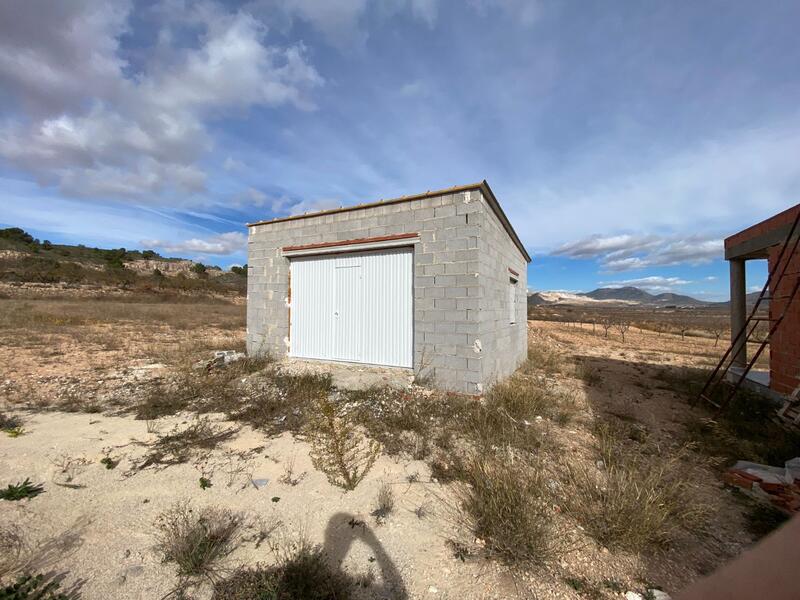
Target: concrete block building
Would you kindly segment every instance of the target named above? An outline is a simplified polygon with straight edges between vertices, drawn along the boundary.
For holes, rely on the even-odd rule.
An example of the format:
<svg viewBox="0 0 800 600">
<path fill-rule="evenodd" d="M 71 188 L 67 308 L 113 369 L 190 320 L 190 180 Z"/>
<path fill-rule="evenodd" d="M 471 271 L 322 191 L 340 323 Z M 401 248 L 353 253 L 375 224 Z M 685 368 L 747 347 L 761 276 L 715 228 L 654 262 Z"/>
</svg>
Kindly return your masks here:
<svg viewBox="0 0 800 600">
<path fill-rule="evenodd" d="M 530 257 L 486 182 L 376 202 L 249 224 L 248 261 L 247 346 L 249 354 L 270 353 L 274 356 L 378 365 L 410 369 L 431 379 L 438 388 L 469 393 L 483 393 L 492 383 L 512 373 L 527 357 L 527 267 Z"/>
</svg>

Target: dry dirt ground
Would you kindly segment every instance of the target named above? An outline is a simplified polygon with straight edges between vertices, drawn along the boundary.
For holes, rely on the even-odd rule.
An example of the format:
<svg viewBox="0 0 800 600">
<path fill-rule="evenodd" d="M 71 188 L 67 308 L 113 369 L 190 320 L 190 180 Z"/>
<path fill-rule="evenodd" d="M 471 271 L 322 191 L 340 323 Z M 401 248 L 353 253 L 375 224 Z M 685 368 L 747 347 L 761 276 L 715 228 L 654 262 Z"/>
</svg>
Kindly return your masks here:
<svg viewBox="0 0 800 600">
<path fill-rule="evenodd" d="M 698 495 L 713 510 L 701 531 L 685 531 L 669 546 L 638 553 L 609 550 L 590 538 L 579 524 L 563 517 L 559 505 L 551 506 L 561 549 L 550 563 L 522 569 L 454 549 L 451 539 L 480 543 L 453 518 L 454 485 L 436 480 L 428 463 L 403 454 L 382 454 L 355 490 L 347 492 L 333 485 L 310 463 L 308 442 L 287 432 L 271 436 L 216 412 L 201 416 L 188 412 L 142 421 L 129 414 L 129 400 L 142 386 L 218 349 L 243 349 L 244 307 L 223 303 L 195 304 L 0 299 L 0 411 L 23 418 L 23 433 L 16 438 L 0 434 L 0 488 L 27 478 L 44 485 L 44 494 L 17 502 L 0 501 L 0 524 L 25 531 L 30 570 L 61 575 L 66 589 L 75 588 L 82 598 L 162 598 L 178 584 L 173 564 L 165 564 L 154 548 L 158 516 L 179 501 L 195 507 L 220 506 L 243 513 L 245 522 L 238 545 L 222 564 L 222 574 L 238 566 L 272 562 L 276 540 L 304 537 L 323 547 L 331 562 L 353 575 L 374 575 L 374 580 L 356 591 L 356 598 L 605 598 L 657 586 L 672 593 L 740 552 L 756 538 L 746 530 L 745 505 L 721 485 L 719 466 L 705 457 L 688 462 Z M 566 368 L 544 369 L 537 377 L 574 397 L 574 416 L 567 422 L 542 424 L 564 459 L 594 463 L 594 426 L 599 419 L 613 418 L 635 424 L 668 453 L 684 442 L 687 424 L 704 416 L 672 388 L 675 366 L 707 366 L 722 348 L 713 349 L 713 341 L 630 330 L 625 339 L 555 323 L 529 322 L 531 344 L 549 348 Z M 182 464 L 139 467 L 160 436 L 197 424 L 198 418 L 235 431 L 214 448 L 196 454 Z M 380 523 L 371 513 L 381 485 L 389 484 L 397 501 L 394 512 Z M 367 384 L 404 384 L 407 372 L 395 378 L 379 371 L 364 373 Z M 192 590 L 198 598 L 210 596 L 209 585 Z M 289 369 L 325 368 L 292 364 Z M 116 466 L 109 470 L 101 460 L 110 459 Z M 201 477 L 213 484 L 202 490 Z"/>
</svg>

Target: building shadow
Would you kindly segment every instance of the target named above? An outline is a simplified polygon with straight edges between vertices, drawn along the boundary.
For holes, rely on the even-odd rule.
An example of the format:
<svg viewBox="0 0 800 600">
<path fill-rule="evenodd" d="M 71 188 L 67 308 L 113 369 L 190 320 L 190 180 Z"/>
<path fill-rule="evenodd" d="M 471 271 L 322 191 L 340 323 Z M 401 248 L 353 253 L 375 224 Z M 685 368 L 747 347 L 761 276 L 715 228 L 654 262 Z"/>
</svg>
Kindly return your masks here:
<svg viewBox="0 0 800 600">
<path fill-rule="evenodd" d="M 370 586 L 370 593 L 375 597 L 388 600 L 406 600 L 408 596 L 403 580 L 393 561 L 368 525 L 351 514 L 340 512 L 330 517 L 325 533 L 324 550 L 333 568 L 340 569 L 354 542 L 360 542 L 364 544 L 370 549 L 372 554 L 370 560 L 374 559 L 375 566 L 379 569 L 380 581 Z"/>
<path fill-rule="evenodd" d="M 582 368 L 585 395 L 595 425 L 607 424 L 615 428 L 622 444 L 633 452 L 648 455 L 658 451 L 666 458 L 688 443 L 695 450 L 689 457 L 698 475 L 704 474 L 712 484 L 700 498 L 714 509 L 714 522 L 744 524 L 742 513 L 744 504 L 740 505 L 716 484 L 729 461 L 721 456 L 707 454 L 717 449 L 711 446 L 706 450 L 699 444 L 707 423 L 715 423 L 718 418 L 711 406 L 697 400 L 705 382 L 713 369 L 713 365 L 666 364 L 634 358 L 628 360 L 598 356 L 577 354 L 574 359 Z M 710 526 L 702 534 L 678 528 L 671 534 L 676 537 L 670 544 L 642 552 L 639 556 L 643 578 L 675 593 L 694 578 L 708 574 L 737 556 L 742 548 Z M 686 549 L 691 548 L 693 574 L 687 572 Z M 698 497 L 690 496 L 685 501 L 695 501 Z"/>
</svg>

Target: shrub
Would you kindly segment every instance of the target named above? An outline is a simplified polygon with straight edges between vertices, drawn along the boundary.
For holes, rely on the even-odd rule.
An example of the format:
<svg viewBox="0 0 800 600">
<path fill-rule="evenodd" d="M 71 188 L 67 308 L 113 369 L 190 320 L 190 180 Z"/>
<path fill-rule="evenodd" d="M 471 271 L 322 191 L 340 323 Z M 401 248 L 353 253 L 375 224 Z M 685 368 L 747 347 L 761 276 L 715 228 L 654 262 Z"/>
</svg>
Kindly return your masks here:
<svg viewBox="0 0 800 600">
<path fill-rule="evenodd" d="M 340 571 L 331 568 L 322 550 L 303 540 L 294 549 L 283 554 L 275 565 L 240 569 L 227 579 L 215 583 L 213 591 L 213 600 L 251 600 L 255 599 L 272 600 L 347 600 L 352 597 L 355 580 Z"/>
<path fill-rule="evenodd" d="M 24 423 L 23 420 L 19 417 L 12 415 L 7 415 L 3 413 L 0 413 L 0 430 L 9 431 L 23 428 Z"/>
<path fill-rule="evenodd" d="M 457 514 L 461 523 L 469 527 L 476 537 L 483 540 L 488 554 L 508 564 L 544 563 L 555 550 L 550 531 L 552 518 L 550 506 L 545 497 L 543 469 L 539 463 L 526 464 L 517 457 L 511 448 L 499 454 L 482 454 L 473 456 L 465 466 L 465 480 L 457 489 L 459 505 Z"/>
<path fill-rule="evenodd" d="M 333 402 L 325 397 L 317 402 L 316 411 L 309 422 L 307 429 L 307 435 L 312 447 L 310 453 L 314 467 L 325 473 L 330 483 L 352 491 L 361 481 L 377 459 L 381 450 L 380 444 L 373 440 L 368 440 L 358 429 L 349 414 L 337 414 L 337 408 Z"/>
<path fill-rule="evenodd" d="M 43 484 L 32 484 L 29 478 L 26 478 L 22 483 L 14 484 L 9 484 L 6 489 L 0 490 L 0 499 L 11 501 L 17 501 L 22 499 L 35 497 L 44 492 Z"/>
<path fill-rule="evenodd" d="M 157 531 L 157 540 L 156 549 L 161 555 L 164 562 L 176 563 L 180 577 L 209 576 L 217 570 L 219 561 L 224 558 L 233 550 L 238 539 L 241 517 L 237 514 L 225 509 L 207 508 L 195 511 L 185 503 L 180 503 L 159 516 L 156 523 Z"/>
</svg>

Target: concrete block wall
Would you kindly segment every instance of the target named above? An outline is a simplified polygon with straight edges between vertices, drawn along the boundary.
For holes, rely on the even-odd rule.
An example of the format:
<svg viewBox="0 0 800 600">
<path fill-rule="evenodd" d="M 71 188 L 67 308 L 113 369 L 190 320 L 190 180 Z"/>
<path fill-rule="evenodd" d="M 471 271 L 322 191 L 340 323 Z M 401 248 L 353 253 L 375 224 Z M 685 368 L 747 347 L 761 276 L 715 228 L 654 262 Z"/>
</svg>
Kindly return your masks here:
<svg viewBox="0 0 800 600">
<path fill-rule="evenodd" d="M 800 291 L 792 301 L 783 319 L 770 341 L 770 388 L 779 394 L 790 395 L 800 384 Z M 791 257 L 784 256 L 784 262 L 789 262 L 784 278 L 776 289 L 770 289 L 770 296 L 777 298 L 770 301 L 770 319 L 778 318 L 785 310 L 788 300 L 781 297 L 791 293 L 799 277 L 796 273 L 800 272 L 800 254 L 796 253 Z M 770 250 L 769 263 L 770 272 L 775 267 L 781 247 L 775 247 Z M 781 264 L 778 272 L 784 268 Z"/>
<path fill-rule="evenodd" d="M 474 192 L 479 198 L 481 205 L 481 234 L 479 238 L 479 277 L 482 283 L 483 293 L 481 301 L 479 336 L 482 353 L 482 378 L 485 387 L 513 373 L 527 357 L 527 260 L 509 236 L 495 213 L 482 193 Z M 509 289 L 512 277 L 517 280 L 514 289 L 516 296 L 515 324 L 511 324 Z M 513 270 L 517 275 L 512 274 L 509 269 Z"/>
</svg>

